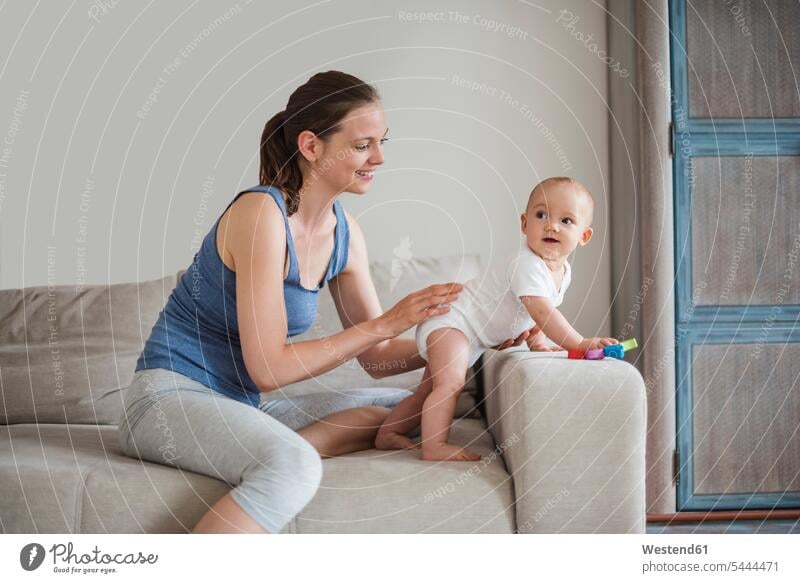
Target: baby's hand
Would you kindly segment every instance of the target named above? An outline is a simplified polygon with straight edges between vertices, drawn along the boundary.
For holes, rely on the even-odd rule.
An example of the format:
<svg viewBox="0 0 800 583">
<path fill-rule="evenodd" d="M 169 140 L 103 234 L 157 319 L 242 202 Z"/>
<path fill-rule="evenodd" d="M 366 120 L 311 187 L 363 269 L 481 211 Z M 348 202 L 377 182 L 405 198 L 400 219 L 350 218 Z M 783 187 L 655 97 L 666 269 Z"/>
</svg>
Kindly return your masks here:
<svg viewBox="0 0 800 583">
<path fill-rule="evenodd" d="M 620 343 L 617 339 L 613 338 L 592 337 L 594 338 L 586 338 L 581 342 L 579 346 L 579 350 L 586 351 L 591 349 L 602 348 L 608 345 Z"/>
</svg>

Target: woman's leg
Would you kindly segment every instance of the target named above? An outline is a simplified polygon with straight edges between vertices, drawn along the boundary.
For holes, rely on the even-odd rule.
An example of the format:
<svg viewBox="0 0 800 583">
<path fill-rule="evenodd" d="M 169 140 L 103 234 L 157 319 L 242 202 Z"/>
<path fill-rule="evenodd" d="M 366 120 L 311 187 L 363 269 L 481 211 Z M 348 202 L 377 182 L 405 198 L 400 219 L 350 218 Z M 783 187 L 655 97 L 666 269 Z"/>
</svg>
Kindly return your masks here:
<svg viewBox="0 0 800 583">
<path fill-rule="evenodd" d="M 260 410 L 277 419 L 290 428 L 297 431 L 338 412 L 362 407 L 380 407 L 393 408 L 412 393 L 408 390 L 392 388 L 364 388 L 360 389 L 333 390 L 304 395 L 295 396 L 281 395 L 281 389 L 276 390 L 278 398 L 263 399 L 259 406 Z"/>
<path fill-rule="evenodd" d="M 195 532 L 278 532 L 311 500 L 319 485 L 322 470 L 320 456 L 308 442 L 292 430 L 257 409 L 224 396 L 182 375 L 162 369 L 138 372 L 125 397 L 127 405 L 120 421 L 120 444 L 127 455 L 196 472 L 223 480 L 236 487 L 212 507 L 195 526 Z"/>
<path fill-rule="evenodd" d="M 319 453 L 323 457 L 332 457 L 373 448 L 375 439 L 378 429 L 391 411 L 384 407 L 361 407 L 338 412 L 299 430 L 298 434 L 308 441 Z"/>
<path fill-rule="evenodd" d="M 218 500 L 214 505 L 198 522 L 192 530 L 192 534 L 223 534 L 227 533 L 240 534 L 264 534 L 268 532 L 236 503 L 229 492 Z"/>
<path fill-rule="evenodd" d="M 293 429 L 312 444 L 323 457 L 331 457 L 373 448 L 376 434 L 392 408 L 412 393 L 406 390 L 387 388 L 368 388 L 334 391 L 263 401 L 260 406 L 261 410 Z"/>
</svg>

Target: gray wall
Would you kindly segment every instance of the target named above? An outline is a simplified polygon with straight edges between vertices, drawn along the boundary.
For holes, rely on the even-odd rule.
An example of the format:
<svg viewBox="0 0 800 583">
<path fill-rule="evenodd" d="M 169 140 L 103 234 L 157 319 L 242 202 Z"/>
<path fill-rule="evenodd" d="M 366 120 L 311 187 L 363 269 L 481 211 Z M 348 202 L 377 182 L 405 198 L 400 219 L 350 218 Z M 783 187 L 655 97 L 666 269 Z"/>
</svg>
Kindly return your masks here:
<svg viewBox="0 0 800 583">
<path fill-rule="evenodd" d="M 485 262 L 501 257 L 519 245 L 518 218 L 531 186 L 545 176 L 567 174 L 583 180 L 596 196 L 595 240 L 573 258 L 574 280 L 563 309 L 583 334 L 608 334 L 611 279 L 608 221 L 609 126 L 606 103 L 609 67 L 596 52 L 606 49 L 606 16 L 602 2 L 494 2 L 462 1 L 377 3 L 346 0 L 323 2 L 140 2 L 107 0 L 33 3 L 8 0 L 0 13 L 0 289 L 50 284 L 94 284 L 153 279 L 187 266 L 202 237 L 235 193 L 258 182 L 257 145 L 264 122 L 284 105 L 291 90 L 315 72 L 334 68 L 351 72 L 375 84 L 383 95 L 392 140 L 387 146 L 387 161 L 366 198 L 345 194 L 341 199 L 364 227 L 372 259 L 479 253 Z M 432 20 L 416 21 L 408 14 L 426 10 Z"/>
<path fill-rule="evenodd" d="M 613 194 L 610 225 L 612 300 L 612 329 L 615 335 L 644 340 L 641 322 L 642 305 L 653 283 L 652 277 L 642 277 L 639 223 L 642 211 L 639 201 L 639 119 L 640 113 L 638 88 L 637 49 L 635 14 L 636 0 L 608 0 L 608 51 L 630 74 L 622 76 L 609 69 L 610 139 L 610 189 Z M 642 370 L 642 350 L 633 353 L 626 359 Z"/>
</svg>

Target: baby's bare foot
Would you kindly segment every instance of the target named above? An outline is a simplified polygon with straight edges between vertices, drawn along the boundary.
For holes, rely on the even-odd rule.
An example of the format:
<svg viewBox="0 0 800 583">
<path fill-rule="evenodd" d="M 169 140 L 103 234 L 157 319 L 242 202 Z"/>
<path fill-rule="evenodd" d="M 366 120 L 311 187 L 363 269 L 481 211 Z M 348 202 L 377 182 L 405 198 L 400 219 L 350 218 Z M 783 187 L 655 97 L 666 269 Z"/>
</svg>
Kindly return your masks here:
<svg viewBox="0 0 800 583">
<path fill-rule="evenodd" d="M 436 460 L 453 461 L 477 461 L 481 459 L 481 455 L 455 445 L 443 443 L 441 444 L 425 444 L 422 449 L 422 459 L 432 461 Z"/>
<path fill-rule="evenodd" d="M 379 450 L 411 449 L 419 446 L 406 436 L 395 432 L 387 431 L 379 431 L 375 440 L 375 448 Z"/>
</svg>

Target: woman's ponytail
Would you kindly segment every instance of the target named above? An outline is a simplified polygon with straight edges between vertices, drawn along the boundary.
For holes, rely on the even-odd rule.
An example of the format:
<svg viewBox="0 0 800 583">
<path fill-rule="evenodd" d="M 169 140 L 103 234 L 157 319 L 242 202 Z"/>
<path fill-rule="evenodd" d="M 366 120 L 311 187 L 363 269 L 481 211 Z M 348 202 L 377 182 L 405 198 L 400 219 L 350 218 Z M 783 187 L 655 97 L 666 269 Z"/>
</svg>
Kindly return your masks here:
<svg viewBox="0 0 800 583">
<path fill-rule="evenodd" d="M 286 127 L 287 114 L 285 110 L 273 116 L 266 124 L 262 133 L 260 153 L 260 184 L 276 186 L 287 195 L 287 213 L 290 215 L 297 211 L 303 180 L 298 158 L 297 147 L 290 147 L 286 135 L 285 125 Z"/>
<path fill-rule="evenodd" d="M 284 111 L 278 113 L 267 122 L 261 135 L 259 184 L 275 186 L 287 196 L 287 215 L 294 214 L 299 207 L 303 180 L 297 143 L 298 135 L 303 131 L 310 131 L 323 140 L 338 131 L 338 123 L 353 109 L 379 100 L 379 95 L 372 86 L 353 76 L 339 71 L 330 71 L 316 74 L 293 92 Z"/>
</svg>

